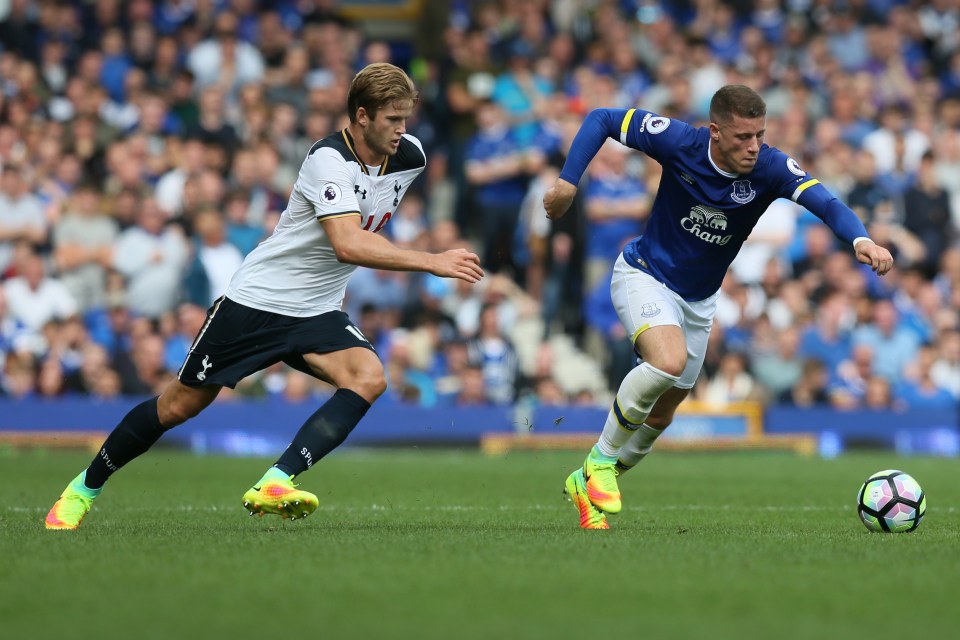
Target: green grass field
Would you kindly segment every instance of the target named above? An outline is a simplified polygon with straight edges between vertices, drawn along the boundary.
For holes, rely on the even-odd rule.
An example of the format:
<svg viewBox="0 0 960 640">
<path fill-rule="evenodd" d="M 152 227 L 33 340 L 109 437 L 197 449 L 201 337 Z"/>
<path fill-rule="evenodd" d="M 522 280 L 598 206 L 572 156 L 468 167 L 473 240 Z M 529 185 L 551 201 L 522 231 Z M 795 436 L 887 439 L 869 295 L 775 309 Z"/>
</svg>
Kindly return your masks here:
<svg viewBox="0 0 960 640">
<path fill-rule="evenodd" d="M 0 456 L 6 480 L 0 487 L 0 635 L 4 638 L 531 638 L 614 637 L 628 633 L 639 638 L 944 638 L 956 633 L 960 617 L 960 492 L 956 461 L 874 454 L 824 460 L 783 453 L 658 453 L 621 480 L 626 505 L 608 532 L 579 530 L 574 507 L 560 499 L 563 477 L 580 462 L 580 453 L 519 453 L 493 458 L 470 452 L 423 452 L 409 449 L 374 452 L 349 451 L 329 457 L 302 478 L 304 487 L 319 494 L 322 507 L 305 522 L 246 517 L 238 499 L 269 463 L 265 460 L 206 458 L 157 449 L 121 471 L 111 482 L 79 532 L 46 532 L 42 518 L 64 485 L 90 459 L 87 454 L 34 451 Z M 869 534 L 856 517 L 853 496 L 868 474 L 889 467 L 906 469 L 920 481 L 928 496 L 928 513 L 917 533 L 896 535 Z"/>
</svg>

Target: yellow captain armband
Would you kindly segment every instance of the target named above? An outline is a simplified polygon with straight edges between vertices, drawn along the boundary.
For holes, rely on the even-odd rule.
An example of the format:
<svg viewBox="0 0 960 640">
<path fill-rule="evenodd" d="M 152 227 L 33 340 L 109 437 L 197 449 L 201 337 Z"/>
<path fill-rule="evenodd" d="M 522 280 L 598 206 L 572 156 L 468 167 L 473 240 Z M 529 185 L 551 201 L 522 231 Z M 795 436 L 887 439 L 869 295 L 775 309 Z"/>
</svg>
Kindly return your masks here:
<svg viewBox="0 0 960 640">
<path fill-rule="evenodd" d="M 799 185 L 795 190 L 791 196 L 791 200 L 796 202 L 801 193 L 807 189 L 815 185 L 820 184 L 820 181 L 816 179 L 812 179 Z"/>
<path fill-rule="evenodd" d="M 628 110 L 622 121 L 620 129 L 620 142 L 625 145 L 627 144 L 626 140 L 628 128 L 636 109 L 632 108 L 633 109 Z"/>
</svg>

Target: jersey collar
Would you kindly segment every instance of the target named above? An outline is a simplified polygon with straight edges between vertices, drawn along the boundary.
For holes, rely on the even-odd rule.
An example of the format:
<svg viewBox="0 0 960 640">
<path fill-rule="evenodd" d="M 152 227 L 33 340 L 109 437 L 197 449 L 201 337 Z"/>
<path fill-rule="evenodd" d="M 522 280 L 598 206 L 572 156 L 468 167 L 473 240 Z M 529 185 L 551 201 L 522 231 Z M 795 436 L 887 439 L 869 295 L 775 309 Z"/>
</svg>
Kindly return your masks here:
<svg viewBox="0 0 960 640">
<path fill-rule="evenodd" d="M 715 163 L 712 157 L 710 150 L 712 146 L 708 135 L 708 159 L 712 167 L 720 174 L 725 177 L 730 178 L 737 178 L 741 174 L 733 173 L 729 172 L 722 169 Z"/>
<path fill-rule="evenodd" d="M 341 132 L 348 148 L 357 161 L 364 174 L 370 175 L 370 172 L 364 162 L 361 160 L 356 152 L 354 140 L 352 136 L 345 127 Z M 390 157 L 386 155 L 377 173 L 380 176 L 385 175 L 389 158 Z"/>
</svg>

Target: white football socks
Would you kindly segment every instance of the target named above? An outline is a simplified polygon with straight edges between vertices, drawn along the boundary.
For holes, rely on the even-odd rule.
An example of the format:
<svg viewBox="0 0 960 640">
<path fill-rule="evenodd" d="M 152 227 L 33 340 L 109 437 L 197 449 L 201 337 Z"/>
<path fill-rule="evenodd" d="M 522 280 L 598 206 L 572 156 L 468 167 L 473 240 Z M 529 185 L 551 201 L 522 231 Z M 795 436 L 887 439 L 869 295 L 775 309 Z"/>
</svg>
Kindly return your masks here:
<svg viewBox="0 0 960 640">
<path fill-rule="evenodd" d="M 664 429 L 656 429 L 646 424 L 642 424 L 637 429 L 629 440 L 621 449 L 619 455 L 619 460 L 622 465 L 628 467 L 632 467 L 642 460 L 651 450 L 654 442 L 663 433 Z"/>
<path fill-rule="evenodd" d="M 663 393 L 675 385 L 679 378 L 664 372 L 644 362 L 627 373 L 619 388 L 611 410 L 608 414 L 604 427 L 597 445 L 598 449 L 606 456 L 617 457 L 623 447 L 640 428 L 652 409 L 655 403 Z"/>
</svg>

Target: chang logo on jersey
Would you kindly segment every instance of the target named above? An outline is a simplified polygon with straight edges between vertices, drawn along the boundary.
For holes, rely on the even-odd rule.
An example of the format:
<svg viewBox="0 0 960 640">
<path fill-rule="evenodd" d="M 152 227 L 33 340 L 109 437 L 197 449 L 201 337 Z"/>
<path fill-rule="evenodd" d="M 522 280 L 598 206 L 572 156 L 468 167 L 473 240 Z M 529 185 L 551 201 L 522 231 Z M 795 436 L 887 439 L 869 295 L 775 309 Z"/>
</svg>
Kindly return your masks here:
<svg viewBox="0 0 960 640">
<path fill-rule="evenodd" d="M 753 200 L 757 193 L 752 188 L 749 180 L 738 180 L 732 183 L 733 189 L 731 193 L 731 198 L 739 204 L 746 204 Z"/>
<path fill-rule="evenodd" d="M 727 218 L 720 210 L 702 205 L 697 205 L 691 209 L 687 217 L 682 218 L 680 222 L 683 229 L 703 241 L 722 246 L 727 244 L 733 235 L 721 235 L 713 231 L 724 231 L 727 227 Z"/>
</svg>

